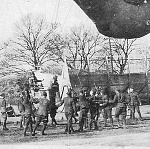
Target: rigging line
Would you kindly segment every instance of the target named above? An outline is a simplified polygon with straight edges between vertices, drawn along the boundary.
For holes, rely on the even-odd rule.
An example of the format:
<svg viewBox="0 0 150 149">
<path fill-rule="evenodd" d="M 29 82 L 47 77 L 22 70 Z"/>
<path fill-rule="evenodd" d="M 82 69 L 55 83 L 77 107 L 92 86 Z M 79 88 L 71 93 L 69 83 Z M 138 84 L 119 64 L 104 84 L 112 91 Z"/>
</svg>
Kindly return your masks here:
<svg viewBox="0 0 150 149">
<path fill-rule="evenodd" d="M 58 0 L 58 6 L 57 4 L 56 15 L 54 23 L 55 22 L 56 22 L 58 17 L 58 13 L 60 2 L 60 0 Z"/>
<path fill-rule="evenodd" d="M 3 31 L 2 38 L 4 38 L 5 32 L 6 20 L 7 14 L 8 16 L 8 2 L 7 0 L 6 8 L 5 8 L 7 11 L 5 13 L 5 18 L 3 24 L 4 22 L 3 28 L 3 30 L 2 33 Z"/>
<path fill-rule="evenodd" d="M 55 5 L 52 17 L 52 23 L 54 20 L 55 13 L 57 6 L 57 4 L 58 0 Z"/>
<path fill-rule="evenodd" d="M 68 12 L 64 21 L 62 25 L 61 30 L 61 32 L 66 22 L 66 20 L 67 20 L 70 13 L 71 9 L 73 5 L 73 3 L 72 3 Z"/>
</svg>

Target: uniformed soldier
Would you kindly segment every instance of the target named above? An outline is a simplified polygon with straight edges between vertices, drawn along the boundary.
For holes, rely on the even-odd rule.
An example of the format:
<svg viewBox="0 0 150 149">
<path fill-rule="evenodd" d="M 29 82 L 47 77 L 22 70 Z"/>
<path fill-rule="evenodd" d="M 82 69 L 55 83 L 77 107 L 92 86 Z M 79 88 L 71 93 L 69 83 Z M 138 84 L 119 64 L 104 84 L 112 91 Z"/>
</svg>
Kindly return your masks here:
<svg viewBox="0 0 150 149">
<path fill-rule="evenodd" d="M 90 109 L 90 122 L 89 127 L 91 131 L 92 127 L 92 124 L 94 124 L 94 129 L 97 130 L 98 129 L 97 120 L 98 122 L 97 115 L 99 113 L 99 109 L 98 98 L 94 95 L 96 95 L 96 89 L 92 89 L 90 93 L 91 96 L 89 97 Z"/>
<path fill-rule="evenodd" d="M 109 119 L 111 124 L 111 127 L 113 127 L 113 123 L 112 112 L 112 108 L 111 101 L 109 100 L 111 100 L 109 96 L 109 90 L 108 92 L 107 88 L 105 88 L 102 93 L 103 93 L 102 98 L 102 103 L 103 101 L 102 106 L 104 107 L 103 110 L 104 125 L 104 127 L 107 126 L 107 119 Z"/>
<path fill-rule="evenodd" d="M 5 93 L 2 93 L 0 96 L 2 97 L 1 101 L 2 99 L 1 104 L 1 114 L 3 121 L 3 130 L 8 130 L 7 126 L 6 128 L 7 114 L 6 107 L 7 105 L 5 97 Z"/>
<path fill-rule="evenodd" d="M 50 115 L 52 119 L 52 124 L 55 123 L 53 124 L 57 124 L 57 123 L 55 119 L 56 113 L 57 113 L 56 100 L 56 96 L 60 99 L 59 89 L 59 85 L 57 81 L 57 77 L 56 74 L 53 78 L 53 80 L 54 81 L 50 82 L 50 85 L 48 89 L 49 93 L 50 104 L 51 106 L 50 111 Z"/>
<path fill-rule="evenodd" d="M 35 132 L 41 122 L 43 122 L 43 126 L 41 134 L 44 135 L 45 135 L 44 131 L 45 131 L 48 121 L 48 112 L 50 108 L 50 102 L 47 98 L 47 94 L 44 90 L 42 93 L 42 98 L 39 99 L 39 107 L 37 112 L 37 116 L 35 128 L 34 128 L 32 136 L 33 135 L 34 137 L 35 133 Z"/>
<path fill-rule="evenodd" d="M 32 108 L 32 104 L 30 100 L 29 90 L 28 92 L 28 90 L 24 90 L 23 95 L 23 99 L 24 97 L 23 103 L 25 110 L 24 114 L 25 120 L 24 137 L 25 135 L 26 137 L 26 132 L 28 128 L 29 124 L 30 126 L 31 136 L 32 134 L 32 130 L 33 132 L 32 125 L 32 115 L 33 113 Z"/>
<path fill-rule="evenodd" d="M 85 121 L 86 123 L 87 116 L 89 109 L 89 102 L 86 97 L 83 90 L 80 90 L 79 97 L 79 106 L 80 110 L 79 119 L 79 127 L 78 131 L 81 132 L 83 132 L 83 128 Z"/>
<path fill-rule="evenodd" d="M 58 107 L 62 105 L 64 102 L 64 107 L 66 119 L 67 119 L 67 123 L 65 131 L 66 132 L 69 134 L 73 132 L 74 132 L 74 130 L 72 126 L 72 119 L 75 112 L 75 115 L 77 115 L 76 107 L 73 99 L 71 96 L 72 93 L 70 89 L 67 93 L 67 97 L 64 97 L 64 98 L 60 103 L 58 106 Z"/>
<path fill-rule="evenodd" d="M 124 93 L 120 90 L 116 90 L 116 92 L 115 90 L 116 94 L 114 98 L 114 103 L 118 105 L 116 105 L 115 117 L 118 123 L 119 128 L 123 123 L 123 128 L 126 128 L 126 121 L 127 107 L 128 102 L 127 101 L 127 97 L 125 93 Z M 121 116 L 121 125 L 119 122 L 119 116 Z"/>
<path fill-rule="evenodd" d="M 139 116 L 139 119 L 142 120 L 144 119 L 142 118 L 139 106 L 142 105 L 137 92 L 134 92 L 132 88 L 129 88 L 128 91 L 128 96 L 130 103 L 129 101 L 129 106 L 131 114 L 131 120 L 135 120 L 135 110 L 136 110 Z"/>
</svg>

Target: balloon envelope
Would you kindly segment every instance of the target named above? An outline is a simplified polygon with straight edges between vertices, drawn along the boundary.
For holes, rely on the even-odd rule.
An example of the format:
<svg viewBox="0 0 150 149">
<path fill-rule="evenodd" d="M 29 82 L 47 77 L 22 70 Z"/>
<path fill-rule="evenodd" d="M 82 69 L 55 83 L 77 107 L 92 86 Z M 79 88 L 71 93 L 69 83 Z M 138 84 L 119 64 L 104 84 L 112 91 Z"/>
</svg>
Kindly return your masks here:
<svg viewBox="0 0 150 149">
<path fill-rule="evenodd" d="M 150 4 L 149 0 L 146 1 L 142 0 L 74 0 L 88 16 L 88 17 L 92 19 L 96 26 L 99 32 L 106 36 L 110 37 L 119 38 L 124 38 L 128 39 L 137 38 L 144 36 L 149 33 L 150 33 Z"/>
</svg>

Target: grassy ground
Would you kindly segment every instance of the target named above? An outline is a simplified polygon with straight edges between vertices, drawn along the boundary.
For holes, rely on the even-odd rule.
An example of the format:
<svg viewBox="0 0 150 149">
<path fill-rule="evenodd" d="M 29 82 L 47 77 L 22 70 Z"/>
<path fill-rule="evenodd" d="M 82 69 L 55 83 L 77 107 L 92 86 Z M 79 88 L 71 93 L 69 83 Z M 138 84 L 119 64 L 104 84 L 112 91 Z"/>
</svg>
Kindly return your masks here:
<svg viewBox="0 0 150 149">
<path fill-rule="evenodd" d="M 7 125 L 9 129 L 8 131 L 2 131 L 2 126 L 0 129 L 0 144 L 3 145 L 32 145 L 38 146 L 41 145 L 66 146 L 99 146 L 105 146 L 110 147 L 114 146 L 121 147 L 126 147 L 130 146 L 135 147 L 150 147 L 150 106 L 141 106 L 141 111 L 144 118 L 144 121 L 138 121 L 138 120 L 133 123 L 132 124 L 129 120 L 127 123 L 127 128 L 125 129 L 114 127 L 116 128 L 112 129 L 109 127 L 103 127 L 103 122 L 100 116 L 99 126 L 99 130 L 97 131 L 93 130 L 91 131 L 87 130 L 86 129 L 84 133 L 76 133 L 69 135 L 64 132 L 65 126 L 65 122 L 64 114 L 62 113 L 58 113 L 57 115 L 57 119 L 59 124 L 55 127 L 50 125 L 50 121 L 46 130 L 47 135 L 45 136 L 41 136 L 40 134 L 41 126 L 38 130 L 36 136 L 32 137 L 28 131 L 28 136 L 24 137 L 23 136 L 23 132 L 24 131 L 19 128 L 19 123 L 16 122 L 19 121 L 19 118 L 8 118 L 8 123 Z M 73 124 L 75 130 L 78 129 L 78 124 Z M 116 125 L 116 122 L 113 123 Z"/>
</svg>

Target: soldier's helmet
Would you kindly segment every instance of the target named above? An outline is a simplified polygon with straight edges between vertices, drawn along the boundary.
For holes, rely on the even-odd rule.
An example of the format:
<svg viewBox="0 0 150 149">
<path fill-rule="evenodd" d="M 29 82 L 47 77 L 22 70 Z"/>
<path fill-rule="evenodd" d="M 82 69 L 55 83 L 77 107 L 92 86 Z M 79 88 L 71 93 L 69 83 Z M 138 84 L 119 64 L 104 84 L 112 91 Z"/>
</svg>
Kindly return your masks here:
<svg viewBox="0 0 150 149">
<path fill-rule="evenodd" d="M 48 94 L 44 91 L 43 90 L 42 94 L 45 98 L 47 95 Z"/>
</svg>

